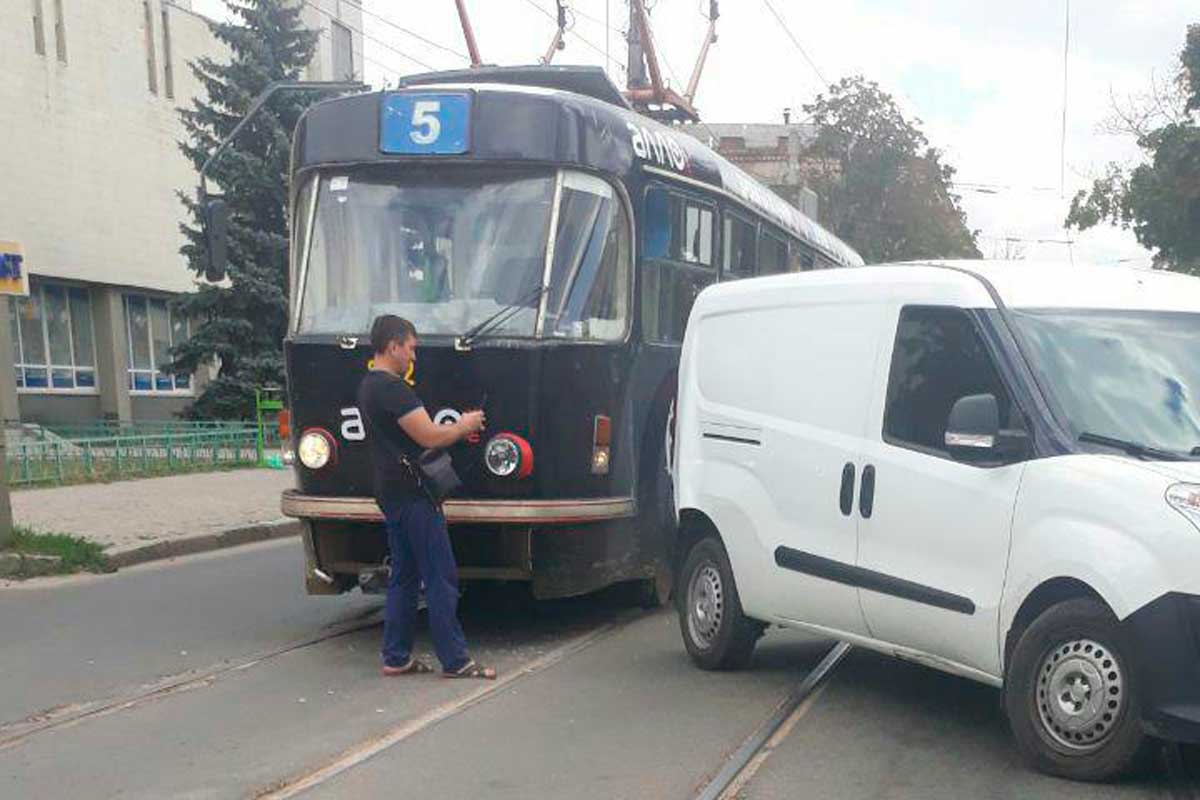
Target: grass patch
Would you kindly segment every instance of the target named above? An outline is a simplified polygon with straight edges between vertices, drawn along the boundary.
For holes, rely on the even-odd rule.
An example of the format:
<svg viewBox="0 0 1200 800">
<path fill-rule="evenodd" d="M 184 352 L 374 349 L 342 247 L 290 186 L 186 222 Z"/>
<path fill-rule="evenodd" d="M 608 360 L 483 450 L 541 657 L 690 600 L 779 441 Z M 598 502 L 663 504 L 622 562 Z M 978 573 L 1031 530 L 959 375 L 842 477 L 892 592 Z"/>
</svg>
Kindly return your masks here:
<svg viewBox="0 0 1200 800">
<path fill-rule="evenodd" d="M 78 537 L 67 534 L 37 532 L 24 526 L 15 526 L 10 551 L 22 554 L 56 556 L 63 560 L 56 573 L 63 574 L 85 571 L 96 572 L 108 572 L 112 570 L 100 544 Z"/>
</svg>

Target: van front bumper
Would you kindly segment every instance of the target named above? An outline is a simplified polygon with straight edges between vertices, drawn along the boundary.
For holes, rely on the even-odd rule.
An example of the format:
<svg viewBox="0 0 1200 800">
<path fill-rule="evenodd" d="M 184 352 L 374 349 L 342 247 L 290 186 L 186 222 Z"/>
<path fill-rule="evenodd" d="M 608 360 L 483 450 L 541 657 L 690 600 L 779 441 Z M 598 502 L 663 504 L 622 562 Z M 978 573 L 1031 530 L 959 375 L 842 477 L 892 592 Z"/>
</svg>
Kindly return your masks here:
<svg viewBox="0 0 1200 800">
<path fill-rule="evenodd" d="M 1132 641 L 1136 672 L 1141 693 L 1143 725 L 1149 734 L 1168 740 L 1200 744 L 1200 596 L 1169 592 L 1136 611 L 1121 623 Z"/>
<path fill-rule="evenodd" d="M 442 508 L 448 524 L 486 523 L 542 526 L 586 523 L 628 518 L 636 514 L 633 498 L 621 497 L 554 500 L 508 499 L 447 499 Z M 284 515 L 304 519 L 346 520 L 364 522 L 383 522 L 383 515 L 374 498 L 307 495 L 294 490 L 283 492 L 281 508 Z"/>
</svg>

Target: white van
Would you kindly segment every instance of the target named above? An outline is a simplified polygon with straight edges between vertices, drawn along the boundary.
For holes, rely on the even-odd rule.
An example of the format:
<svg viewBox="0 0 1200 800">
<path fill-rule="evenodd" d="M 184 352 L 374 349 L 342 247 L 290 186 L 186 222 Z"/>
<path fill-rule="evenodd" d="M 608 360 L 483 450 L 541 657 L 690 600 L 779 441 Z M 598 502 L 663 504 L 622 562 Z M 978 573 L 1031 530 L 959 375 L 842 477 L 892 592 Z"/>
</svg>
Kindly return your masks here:
<svg viewBox="0 0 1200 800">
<path fill-rule="evenodd" d="M 1146 754 L 1149 736 L 1200 742 L 1200 279 L 1165 273 L 1010 262 L 946 262 L 821 271 L 723 284 L 702 291 L 690 315 L 681 362 L 674 471 L 679 524 L 677 592 L 683 641 L 697 665 L 710 669 L 743 666 L 767 623 L 803 628 L 1000 687 L 1020 750 L 1041 770 L 1078 779 L 1103 780 L 1128 770 Z"/>
</svg>

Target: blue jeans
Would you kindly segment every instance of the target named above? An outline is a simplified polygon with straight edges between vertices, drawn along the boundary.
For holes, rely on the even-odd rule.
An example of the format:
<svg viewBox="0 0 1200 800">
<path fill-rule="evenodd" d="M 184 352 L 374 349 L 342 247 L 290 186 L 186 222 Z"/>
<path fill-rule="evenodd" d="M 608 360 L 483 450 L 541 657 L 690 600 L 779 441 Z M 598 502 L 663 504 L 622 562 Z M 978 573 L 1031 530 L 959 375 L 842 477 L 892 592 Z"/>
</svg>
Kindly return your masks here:
<svg viewBox="0 0 1200 800">
<path fill-rule="evenodd" d="M 391 560 L 391 569 L 385 607 L 384 635 L 382 653 L 384 665 L 402 667 L 411 657 L 415 632 L 420 584 L 424 580 L 430 632 L 436 654 L 445 671 L 460 670 L 469 660 L 464 635 L 457 617 L 458 585 L 456 565 L 443 515 L 424 497 L 395 504 L 382 502 Z"/>
</svg>

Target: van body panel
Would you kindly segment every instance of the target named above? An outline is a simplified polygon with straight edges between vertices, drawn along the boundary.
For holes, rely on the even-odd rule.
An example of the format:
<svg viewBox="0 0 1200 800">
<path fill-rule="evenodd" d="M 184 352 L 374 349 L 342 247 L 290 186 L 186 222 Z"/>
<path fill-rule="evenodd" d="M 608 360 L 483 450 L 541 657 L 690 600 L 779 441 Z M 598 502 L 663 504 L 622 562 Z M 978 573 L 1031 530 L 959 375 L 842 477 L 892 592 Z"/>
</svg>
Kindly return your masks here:
<svg viewBox="0 0 1200 800">
<path fill-rule="evenodd" d="M 1010 576 L 1000 614 L 1000 642 L 1007 633 L 1021 604 L 1037 586 L 1055 577 L 1072 577 L 1091 586 L 1122 620 L 1169 591 L 1200 595 L 1200 532 L 1163 499 L 1167 488 L 1176 481 L 1166 473 L 1195 473 L 1197 465 L 1140 462 L 1118 456 L 1078 454 L 1030 462 L 1014 517 Z"/>
<path fill-rule="evenodd" d="M 886 403 L 898 325 L 902 308 L 945 305 L 919 287 L 905 287 L 905 292 L 884 311 L 884 326 L 861 462 L 875 469 L 873 515 L 860 520 L 858 566 L 962 599 L 959 609 L 948 608 L 863 588 L 859 599 L 872 637 L 901 643 L 953 660 L 990 675 L 999 677 L 1001 655 L 993 644 L 1007 568 L 1013 511 L 1025 463 L 986 467 L 958 462 L 945 455 L 934 455 L 884 440 Z"/>
<path fill-rule="evenodd" d="M 752 280 L 704 290 L 693 309 L 681 362 L 675 478 L 677 504 L 709 514 L 725 542 L 746 612 L 754 618 L 824 633 L 868 648 L 993 685 L 1005 683 L 1005 647 L 1021 606 L 1046 582 L 1065 577 L 1088 586 L 1111 608 L 1133 645 L 1127 657 L 1143 688 L 1143 726 L 1151 733 L 1200 742 L 1200 563 L 1200 522 L 1169 505 L 1166 491 L 1176 483 L 1200 484 L 1200 440 L 1191 456 L 1178 444 L 1158 462 L 1152 446 L 1082 438 L 1054 393 L 1056 375 L 1032 359 L 1015 311 L 1044 309 L 1161 310 L 1200 314 L 1200 281 L 1185 277 L 1115 269 L 1095 270 L 1086 277 L 1060 266 L 951 262 L 862 268 Z M 952 401 L 988 392 L 997 397 L 1005 446 L 974 455 L 941 444 Z M 1186 414 L 1191 386 L 1163 371 L 1168 412 Z M 893 397 L 889 385 L 901 323 L 907 318 L 905 380 Z M 845 509 L 845 475 L 854 475 L 850 514 Z M 863 474 L 871 473 L 872 502 L 863 504 Z M 889 403 L 905 425 L 889 425 Z M 928 312 L 924 317 L 903 317 L 909 307 Z"/>
</svg>

